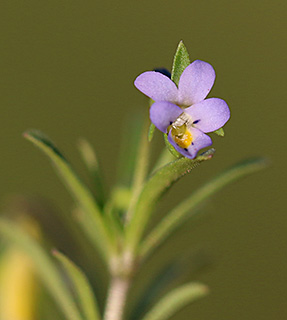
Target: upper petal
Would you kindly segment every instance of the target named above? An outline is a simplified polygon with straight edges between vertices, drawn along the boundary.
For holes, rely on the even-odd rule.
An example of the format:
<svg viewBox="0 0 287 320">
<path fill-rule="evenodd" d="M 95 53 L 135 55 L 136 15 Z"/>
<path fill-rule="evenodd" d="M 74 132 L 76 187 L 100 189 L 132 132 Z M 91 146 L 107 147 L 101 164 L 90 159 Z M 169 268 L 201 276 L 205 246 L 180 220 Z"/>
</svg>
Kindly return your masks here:
<svg viewBox="0 0 287 320">
<path fill-rule="evenodd" d="M 143 93 L 155 101 L 167 101 L 176 103 L 178 94 L 177 86 L 166 76 L 161 73 L 153 71 L 149 71 L 143 73 L 137 77 L 134 83 L 137 89 L 138 89 Z"/>
<path fill-rule="evenodd" d="M 174 122 L 177 118 L 183 111 L 180 107 L 169 102 L 162 101 L 160 102 L 156 102 L 151 106 L 150 111 L 150 118 L 153 124 L 161 131 L 165 133 L 167 132 L 167 129 L 170 124 Z"/>
<path fill-rule="evenodd" d="M 215 72 L 212 66 L 208 63 L 200 60 L 196 60 L 187 67 L 183 72 L 180 78 L 178 87 L 179 93 L 179 103 L 182 105 L 189 106 L 204 100 L 210 91 L 214 83 L 215 79 Z"/>
<path fill-rule="evenodd" d="M 169 132 L 168 136 L 168 140 L 173 146 L 176 150 L 184 156 L 191 159 L 195 158 L 199 150 L 208 146 L 212 145 L 212 141 L 210 137 L 199 130 L 195 128 L 191 128 L 190 130 L 193 140 L 191 144 L 188 148 L 182 148 L 177 145 L 173 139 L 171 133 Z"/>
<path fill-rule="evenodd" d="M 224 100 L 217 98 L 210 98 L 193 105 L 190 107 L 185 109 L 184 112 L 190 115 L 193 122 L 193 126 L 206 133 L 215 131 L 220 128 L 229 120 L 230 116 L 230 112 L 229 108 L 227 104 Z"/>
</svg>

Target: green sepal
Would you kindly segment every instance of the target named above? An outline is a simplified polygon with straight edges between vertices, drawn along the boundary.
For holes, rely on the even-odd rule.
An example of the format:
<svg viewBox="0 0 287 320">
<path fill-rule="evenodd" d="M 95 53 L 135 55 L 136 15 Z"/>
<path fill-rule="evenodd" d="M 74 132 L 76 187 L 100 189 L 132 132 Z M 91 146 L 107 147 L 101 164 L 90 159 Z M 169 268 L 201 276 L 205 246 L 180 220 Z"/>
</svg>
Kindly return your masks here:
<svg viewBox="0 0 287 320">
<path fill-rule="evenodd" d="M 55 257 L 56 257 L 63 267 L 71 281 L 79 304 L 83 313 L 85 320 L 100 320 L 100 315 L 97 302 L 93 290 L 87 277 L 81 269 L 76 265 L 66 256 L 62 253 L 54 249 L 52 252 Z"/>
<path fill-rule="evenodd" d="M 164 141 L 167 148 L 174 157 L 178 159 L 184 156 L 181 155 L 183 154 L 181 154 L 169 143 L 168 139 L 168 135 L 166 134 L 164 134 Z"/>
<path fill-rule="evenodd" d="M 224 134 L 224 129 L 222 128 L 219 129 L 213 132 L 214 133 L 221 137 L 224 137 L 225 133 Z"/>
<path fill-rule="evenodd" d="M 153 138 L 155 129 L 155 125 L 152 123 L 151 122 L 148 132 L 148 141 L 151 142 Z"/>
<path fill-rule="evenodd" d="M 199 283 L 188 283 L 177 288 L 167 293 L 160 301 L 156 303 L 154 307 L 144 316 L 142 320 L 167 320 L 171 318 L 175 314 L 186 306 L 198 299 L 207 295 L 209 291 L 207 286 Z"/>
<path fill-rule="evenodd" d="M 153 99 L 149 99 L 149 107 L 151 107 L 155 102 Z"/>
<path fill-rule="evenodd" d="M 148 141 L 151 142 L 153 138 L 155 129 L 155 125 L 152 123 L 151 122 L 148 132 Z M 149 107 L 153 106 L 152 105 L 155 101 L 151 99 L 149 99 Z"/>
<path fill-rule="evenodd" d="M 171 75 L 171 79 L 178 87 L 179 80 L 181 75 L 185 69 L 190 63 L 190 60 L 188 52 L 183 42 L 184 41 L 180 41 L 177 48 L 174 58 L 173 63 Z"/>
</svg>

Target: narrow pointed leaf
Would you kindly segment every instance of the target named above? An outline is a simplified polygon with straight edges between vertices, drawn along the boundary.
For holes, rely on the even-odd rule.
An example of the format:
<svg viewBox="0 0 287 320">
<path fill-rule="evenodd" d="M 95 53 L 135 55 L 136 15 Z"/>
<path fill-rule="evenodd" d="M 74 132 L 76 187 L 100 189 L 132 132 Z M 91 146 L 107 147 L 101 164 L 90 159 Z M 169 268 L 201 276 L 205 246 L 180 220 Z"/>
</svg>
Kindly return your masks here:
<svg viewBox="0 0 287 320">
<path fill-rule="evenodd" d="M 197 250 L 193 251 L 188 248 L 184 254 L 178 252 L 171 260 L 166 262 L 163 266 L 154 272 L 151 278 L 146 279 L 144 289 L 136 300 L 137 302 L 129 319 L 131 320 L 136 319 L 140 319 L 150 308 L 158 298 L 168 291 L 169 289 L 178 285 L 194 274 L 206 267 L 210 264 L 210 257 Z"/>
<path fill-rule="evenodd" d="M 26 138 L 42 150 L 50 159 L 56 168 L 66 186 L 79 204 L 86 216 L 85 221 L 90 224 L 90 227 L 94 228 L 95 237 L 91 240 L 98 248 L 106 261 L 113 248 L 112 243 L 112 238 L 108 231 L 103 219 L 99 208 L 97 205 L 93 196 L 89 190 L 80 180 L 73 170 L 68 162 L 51 141 L 42 133 L 36 130 L 32 130 L 24 133 L 24 137 Z"/>
<path fill-rule="evenodd" d="M 64 268 L 72 282 L 82 311 L 84 315 L 85 320 L 100 320 L 100 315 L 98 309 L 98 305 L 91 286 L 86 276 L 81 269 L 74 264 L 70 259 L 63 254 L 54 249 L 53 254 L 60 262 Z"/>
<path fill-rule="evenodd" d="M 126 231 L 127 238 L 126 239 L 126 244 L 129 250 L 134 251 L 136 248 L 141 238 L 149 219 L 155 205 L 164 192 L 168 190 L 171 186 L 174 183 L 182 177 L 190 172 L 194 168 L 204 161 L 211 159 L 214 153 L 214 149 L 211 149 L 194 159 L 183 158 L 173 161 L 157 171 L 147 182 L 144 186 L 135 207 L 134 213 Z"/>
<path fill-rule="evenodd" d="M 151 279 L 144 290 L 140 296 L 136 301 L 138 301 L 131 314 L 130 319 L 138 319 L 142 317 L 146 313 L 153 301 L 155 301 L 160 294 L 164 292 L 169 285 L 174 281 L 179 278 L 182 270 L 178 270 L 178 259 L 171 263 L 165 264 L 163 268 L 160 268 L 159 272 Z"/>
<path fill-rule="evenodd" d="M 184 41 L 180 41 L 175 54 L 172 69 L 171 80 L 177 85 L 178 85 L 180 77 L 185 68 L 190 64 L 190 61 L 188 52 L 183 42 Z"/>
<path fill-rule="evenodd" d="M 148 170 L 148 166 L 150 146 L 149 142 L 147 139 L 148 125 L 147 120 L 143 125 L 140 142 L 139 142 L 137 155 L 136 157 L 135 170 L 134 168 L 133 179 L 131 189 L 131 197 L 129 207 L 126 214 L 126 221 L 130 220 L 134 211 L 134 207 L 137 201 L 147 175 Z"/>
<path fill-rule="evenodd" d="M 126 120 L 123 129 L 123 133 L 121 137 L 122 138 L 119 158 L 119 166 L 117 172 L 117 185 L 129 186 L 131 185 L 136 163 L 136 157 L 141 137 L 141 129 L 143 125 L 143 115 L 138 113 L 135 115 L 130 115 Z"/>
<path fill-rule="evenodd" d="M 64 314 L 67 320 L 83 320 L 77 307 L 70 293 L 62 280 L 59 272 L 52 260 L 38 243 L 34 239 L 21 229 L 14 223 L 2 218 L 0 221 L 0 235 L 17 246 L 29 256 L 33 262 L 40 278 Z"/>
<path fill-rule="evenodd" d="M 97 202 L 101 208 L 102 208 L 105 202 L 105 197 L 104 186 L 102 177 L 98 160 L 95 152 L 92 146 L 88 141 L 84 139 L 80 139 L 78 145 L 82 158 L 89 172 L 89 175 L 95 190 L 95 195 Z"/>
<path fill-rule="evenodd" d="M 200 298 L 205 296 L 208 292 L 208 288 L 204 285 L 197 283 L 191 283 L 182 286 L 173 290 L 164 296 L 148 313 L 144 316 L 142 320 L 167 320 L 171 318 L 175 314 L 182 309 L 196 300 Z"/>
<path fill-rule="evenodd" d="M 239 163 L 226 170 L 201 187 L 185 200 L 177 206 L 159 222 L 159 223 L 150 233 L 144 241 L 140 249 L 140 256 L 145 258 L 169 236 L 173 232 L 188 219 L 198 213 L 198 210 L 193 210 L 205 200 L 229 184 L 245 176 L 263 169 L 268 165 L 264 158 L 254 158 Z"/>
</svg>

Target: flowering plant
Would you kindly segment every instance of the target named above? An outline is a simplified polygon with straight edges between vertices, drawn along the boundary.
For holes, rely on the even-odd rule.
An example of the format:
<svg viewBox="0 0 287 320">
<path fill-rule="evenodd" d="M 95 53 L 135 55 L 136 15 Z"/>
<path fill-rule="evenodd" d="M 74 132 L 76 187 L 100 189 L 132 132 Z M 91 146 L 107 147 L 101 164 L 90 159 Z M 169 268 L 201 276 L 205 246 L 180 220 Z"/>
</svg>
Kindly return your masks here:
<svg viewBox="0 0 287 320">
<path fill-rule="evenodd" d="M 149 320 L 168 320 L 185 306 L 202 297 L 208 293 L 207 286 L 193 281 L 175 288 L 173 277 L 166 277 L 164 281 L 155 275 L 150 285 L 143 288 L 137 298 L 132 302 L 133 285 L 140 271 L 144 269 L 147 261 L 176 229 L 200 211 L 196 210 L 201 203 L 227 185 L 243 176 L 262 169 L 265 165 L 264 159 L 256 158 L 243 161 L 226 170 L 196 190 L 188 197 L 177 205 L 158 222 L 154 223 L 152 219 L 158 200 L 174 183 L 214 155 L 214 149 L 210 149 L 199 155 L 197 151 L 212 144 L 211 138 L 206 133 L 215 132 L 223 136 L 222 127 L 230 117 L 229 109 L 225 101 L 218 98 L 206 98 L 215 80 L 215 73 L 210 64 L 197 60 L 191 63 L 185 46 L 181 41 L 176 52 L 170 78 L 160 72 L 145 72 L 135 79 L 135 86 L 153 101 L 150 111 L 151 126 L 142 124 L 142 133 L 135 145 L 132 156 L 128 154 L 125 163 L 130 159 L 137 159 L 120 171 L 125 178 L 115 183 L 109 197 L 105 196 L 99 164 L 92 146 L 86 141 L 81 141 L 79 148 L 93 185 L 89 188 L 78 176 L 68 161 L 50 139 L 40 132 L 35 130 L 27 131 L 23 136 L 41 149 L 50 159 L 74 199 L 76 204 L 72 214 L 67 217 L 64 213 L 61 217 L 65 223 L 59 221 L 55 214 L 51 220 L 60 226 L 60 239 L 55 237 L 56 229 L 54 223 L 41 224 L 41 219 L 37 213 L 34 222 L 40 230 L 41 237 L 35 237 L 28 227 L 23 228 L 16 222 L 3 217 L 0 220 L 0 235 L 9 242 L 0 262 L 5 260 L 5 283 L 0 279 L 0 320 L 15 320 L 15 313 L 18 320 L 29 319 L 108 320 L 136 319 Z M 36 293 L 26 300 L 25 313 L 19 306 L 19 292 L 25 292 L 26 282 L 16 280 L 24 278 L 20 272 L 24 268 L 28 274 L 35 271 L 61 312 L 56 315 L 52 311 L 49 300 L 46 295 L 38 309 Z M 154 126 L 164 133 L 169 151 L 164 150 L 153 168 L 149 166 L 149 152 Z M 13 288 L 15 280 L 18 284 L 16 292 L 6 295 L 7 288 Z M 179 268 L 182 260 L 178 257 L 173 262 L 174 268 Z M 16 251 L 16 259 L 10 259 L 9 250 Z M 17 261 L 18 268 L 9 268 L 13 261 Z M 21 262 L 22 252 L 29 261 Z M 159 273 L 166 276 L 166 265 Z M 52 257 L 48 250 L 52 246 L 61 250 L 52 249 Z M 108 285 L 105 285 L 104 276 L 108 277 Z M 163 295 L 167 288 L 173 288 Z M 95 261 L 96 253 L 100 258 Z M 104 265 L 104 269 L 97 266 Z"/>
</svg>

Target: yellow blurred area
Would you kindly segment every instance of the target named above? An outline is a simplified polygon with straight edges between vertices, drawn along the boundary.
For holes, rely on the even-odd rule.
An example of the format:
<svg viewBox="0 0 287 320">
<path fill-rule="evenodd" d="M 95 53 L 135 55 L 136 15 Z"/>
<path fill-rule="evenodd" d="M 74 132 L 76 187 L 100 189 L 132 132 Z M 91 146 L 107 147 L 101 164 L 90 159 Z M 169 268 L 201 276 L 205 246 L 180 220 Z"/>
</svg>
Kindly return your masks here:
<svg viewBox="0 0 287 320">
<path fill-rule="evenodd" d="M 35 316 L 36 306 L 38 302 L 37 295 L 37 282 L 34 265 L 31 259 L 22 251 L 17 246 L 11 245 L 7 245 L 0 257 L 0 320 L 31 320 L 36 319 Z M 33 237 L 40 240 L 40 230 L 36 221 L 20 213 L 18 213 L 16 220 L 19 225 L 24 229 Z"/>
<path fill-rule="evenodd" d="M 33 264 L 29 258 L 17 248 L 9 246 L 0 259 L 0 320 L 31 320 L 35 319 L 35 311 L 37 292 L 37 287 Z"/>
</svg>

